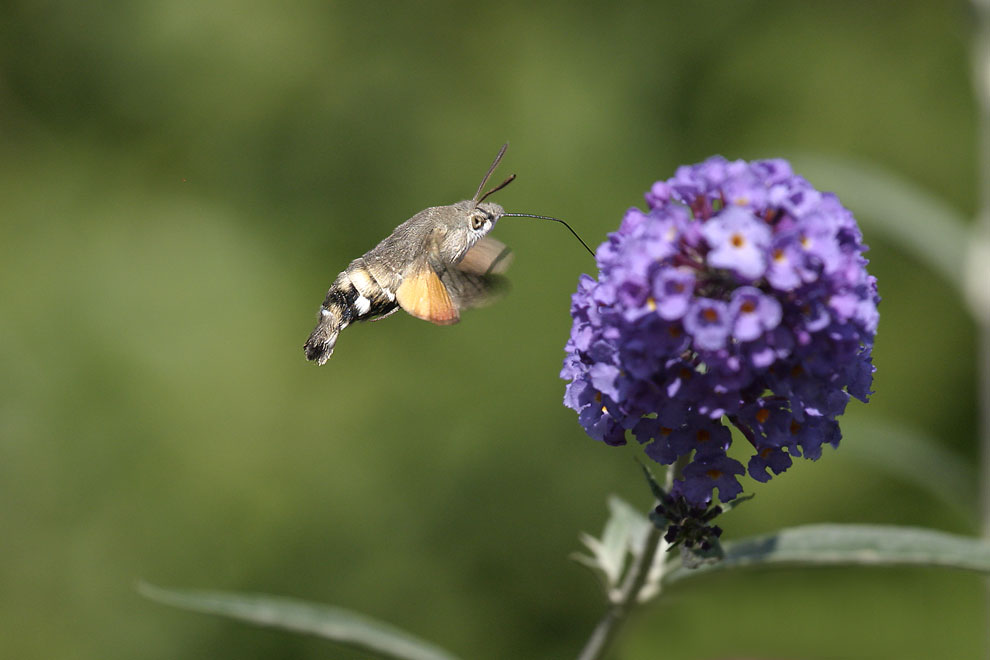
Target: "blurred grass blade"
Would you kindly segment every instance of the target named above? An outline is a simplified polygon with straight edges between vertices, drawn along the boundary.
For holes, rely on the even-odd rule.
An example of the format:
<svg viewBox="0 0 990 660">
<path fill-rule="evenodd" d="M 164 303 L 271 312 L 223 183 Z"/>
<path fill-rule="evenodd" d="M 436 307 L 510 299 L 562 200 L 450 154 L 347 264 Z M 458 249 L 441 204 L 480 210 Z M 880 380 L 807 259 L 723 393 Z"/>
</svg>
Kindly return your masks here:
<svg viewBox="0 0 990 660">
<path fill-rule="evenodd" d="M 665 576 L 664 583 L 668 584 L 688 577 L 735 568 L 785 566 L 935 566 L 990 573 L 990 544 L 975 538 L 955 535 L 928 529 L 891 526 L 822 524 L 788 528 L 773 534 L 724 543 L 725 559 L 717 564 L 703 566 L 692 570 L 679 565 Z"/>
<path fill-rule="evenodd" d="M 869 243 L 869 229 L 880 230 L 922 262 L 927 264 L 954 284 L 960 293 L 965 290 L 965 256 L 968 250 L 968 224 L 964 218 L 941 199 L 922 190 L 915 185 L 878 166 L 835 157 L 807 154 L 792 159 L 796 172 L 808 179 L 817 189 L 834 191 L 844 205 L 852 210 L 861 224 L 868 227 L 865 239 Z"/>
<path fill-rule="evenodd" d="M 897 477 L 909 480 L 920 488 L 924 488 L 944 502 L 963 514 L 968 523 L 975 524 L 977 516 L 977 470 L 953 452 L 943 447 L 933 438 L 916 430 L 885 420 L 862 420 L 848 419 L 843 424 L 845 459 L 865 460 Z"/>
<path fill-rule="evenodd" d="M 192 590 L 171 590 L 140 582 L 136 588 L 141 594 L 154 601 L 183 609 L 229 617 L 249 623 L 313 635 L 327 639 L 386 658 L 401 660 L 458 660 L 455 656 L 391 626 L 343 609 L 286 598 L 261 595 Z"/>
</svg>

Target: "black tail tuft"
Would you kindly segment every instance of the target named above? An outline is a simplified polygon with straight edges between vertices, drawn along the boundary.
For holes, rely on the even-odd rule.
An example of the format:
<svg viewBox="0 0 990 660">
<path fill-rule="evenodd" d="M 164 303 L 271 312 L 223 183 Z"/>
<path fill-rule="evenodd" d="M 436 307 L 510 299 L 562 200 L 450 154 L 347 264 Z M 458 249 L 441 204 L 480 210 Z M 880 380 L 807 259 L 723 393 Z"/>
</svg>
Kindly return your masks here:
<svg viewBox="0 0 990 660">
<path fill-rule="evenodd" d="M 333 348 L 324 343 L 318 343 L 307 341 L 304 347 L 306 358 L 310 361 L 316 361 L 320 365 L 324 365 L 333 353 Z"/>
<path fill-rule="evenodd" d="M 340 329 L 335 319 L 336 315 L 332 314 L 322 314 L 317 325 L 304 345 L 304 349 L 307 360 L 316 361 L 318 365 L 323 365 L 331 357 Z"/>
</svg>

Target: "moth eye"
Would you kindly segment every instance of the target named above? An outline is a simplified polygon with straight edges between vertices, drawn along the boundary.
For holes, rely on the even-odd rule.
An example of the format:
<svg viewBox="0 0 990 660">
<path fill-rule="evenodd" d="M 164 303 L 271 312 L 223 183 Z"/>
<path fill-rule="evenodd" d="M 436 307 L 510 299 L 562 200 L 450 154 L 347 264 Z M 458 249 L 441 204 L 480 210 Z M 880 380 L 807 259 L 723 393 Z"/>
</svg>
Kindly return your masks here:
<svg viewBox="0 0 990 660">
<path fill-rule="evenodd" d="M 477 231 L 481 230 L 484 225 L 486 221 L 486 217 L 479 215 L 475 215 L 471 217 L 471 228 Z"/>
</svg>

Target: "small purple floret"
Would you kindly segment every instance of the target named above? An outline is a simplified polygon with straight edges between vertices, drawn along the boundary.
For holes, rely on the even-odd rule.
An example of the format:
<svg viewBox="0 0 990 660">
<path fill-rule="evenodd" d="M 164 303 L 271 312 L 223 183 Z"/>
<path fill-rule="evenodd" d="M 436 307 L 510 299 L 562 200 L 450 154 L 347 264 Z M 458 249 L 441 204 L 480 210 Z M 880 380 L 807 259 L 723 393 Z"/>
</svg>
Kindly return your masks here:
<svg viewBox="0 0 990 660">
<path fill-rule="evenodd" d="M 723 210 L 702 225 L 702 233 L 710 248 L 706 261 L 709 267 L 733 270 L 741 278 L 750 281 L 760 278 L 765 272 L 767 264 L 767 250 L 771 237 L 771 230 L 764 221 L 759 219 L 751 212 L 737 206 L 733 206 Z"/>
</svg>

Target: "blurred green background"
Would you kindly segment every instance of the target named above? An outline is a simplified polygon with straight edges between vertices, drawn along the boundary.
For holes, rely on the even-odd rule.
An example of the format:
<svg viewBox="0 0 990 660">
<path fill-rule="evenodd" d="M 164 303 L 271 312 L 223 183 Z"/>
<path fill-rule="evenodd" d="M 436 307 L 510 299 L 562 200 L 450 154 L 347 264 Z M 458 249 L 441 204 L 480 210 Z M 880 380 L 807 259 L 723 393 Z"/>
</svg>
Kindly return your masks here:
<svg viewBox="0 0 990 660">
<path fill-rule="evenodd" d="M 328 366 L 306 364 L 301 349 L 329 283 L 344 266 L 421 208 L 470 197 L 502 141 L 512 142 L 499 174 L 518 173 L 518 180 L 495 198 L 509 210 L 563 216 L 595 246 L 654 181 L 717 152 L 734 159 L 819 153 L 878 162 L 970 215 L 975 211 L 975 111 L 968 74 L 971 15 L 965 2 L 901 2 L 413 3 L 128 1 L 80 3 L 14 0 L 0 8 L 0 655 L 11 658 L 359 658 L 320 641 L 170 609 L 136 596 L 133 583 L 274 593 L 341 605 L 384 619 L 469 658 L 573 658 L 604 608 L 596 581 L 566 556 L 578 548 L 578 531 L 599 532 L 611 492 L 645 508 L 650 500 L 631 453 L 589 440 L 561 401 L 564 385 L 558 378 L 576 278 L 594 264 L 563 227 L 507 218 L 494 234 L 514 248 L 513 292 L 496 306 L 468 313 L 457 327 L 439 328 L 404 315 L 346 330 Z M 952 506 L 862 455 L 873 424 L 892 421 L 931 435 L 969 464 L 975 462 L 974 331 L 958 293 L 861 219 L 883 299 L 874 401 L 850 406 L 843 447 L 764 485 L 744 482 L 758 497 L 723 521 L 728 539 L 807 522 L 879 522 L 975 533 L 973 511 Z M 634 620 L 620 646 L 624 658 L 971 658 L 981 651 L 987 622 L 980 578 L 939 570 L 794 570 L 714 576 L 680 584 Z"/>
</svg>

